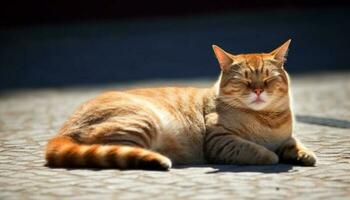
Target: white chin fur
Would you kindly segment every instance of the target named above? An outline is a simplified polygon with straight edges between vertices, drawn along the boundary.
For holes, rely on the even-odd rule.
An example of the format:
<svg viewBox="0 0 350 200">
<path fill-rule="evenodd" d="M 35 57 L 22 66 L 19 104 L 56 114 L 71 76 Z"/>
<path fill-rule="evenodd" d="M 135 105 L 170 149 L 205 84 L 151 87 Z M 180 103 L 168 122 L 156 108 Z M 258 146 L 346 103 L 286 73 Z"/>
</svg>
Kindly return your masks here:
<svg viewBox="0 0 350 200">
<path fill-rule="evenodd" d="M 257 96 L 254 92 L 250 93 L 248 98 L 247 99 L 247 103 L 248 107 L 249 107 L 254 110 L 260 110 L 264 108 L 268 105 L 268 97 L 266 92 L 262 92 L 260 95 L 260 99 L 264 102 L 253 102 L 256 101 L 257 97 Z"/>
</svg>

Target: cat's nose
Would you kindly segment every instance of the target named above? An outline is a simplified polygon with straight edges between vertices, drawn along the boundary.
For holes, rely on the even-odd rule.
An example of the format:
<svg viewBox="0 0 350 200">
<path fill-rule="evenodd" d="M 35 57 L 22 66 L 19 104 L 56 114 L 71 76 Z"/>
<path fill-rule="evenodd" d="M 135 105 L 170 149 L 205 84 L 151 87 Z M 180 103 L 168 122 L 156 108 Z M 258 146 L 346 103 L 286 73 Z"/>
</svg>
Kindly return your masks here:
<svg viewBox="0 0 350 200">
<path fill-rule="evenodd" d="M 256 88 L 255 90 L 254 88 L 254 94 L 255 92 L 258 97 L 263 91 L 264 90 L 260 88 Z"/>
</svg>

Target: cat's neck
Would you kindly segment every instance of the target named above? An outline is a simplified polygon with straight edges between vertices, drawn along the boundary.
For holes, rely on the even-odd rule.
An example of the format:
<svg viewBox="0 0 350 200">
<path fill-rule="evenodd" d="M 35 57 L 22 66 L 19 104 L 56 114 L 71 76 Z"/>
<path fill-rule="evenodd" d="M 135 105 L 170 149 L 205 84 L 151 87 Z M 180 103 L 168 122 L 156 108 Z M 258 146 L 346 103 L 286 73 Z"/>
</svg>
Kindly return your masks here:
<svg viewBox="0 0 350 200">
<path fill-rule="evenodd" d="M 228 103 L 222 100 L 218 95 L 214 95 L 213 98 L 214 103 L 215 101 L 215 110 L 223 113 L 226 112 L 243 112 L 252 114 L 267 115 L 275 115 L 280 113 L 289 112 L 291 111 L 291 107 L 289 102 L 289 98 L 286 99 L 285 102 L 281 103 L 278 102 L 278 106 L 274 106 L 273 108 L 267 107 L 266 109 L 258 110 L 254 110 L 250 108 L 246 107 L 237 106 L 231 105 Z"/>
</svg>

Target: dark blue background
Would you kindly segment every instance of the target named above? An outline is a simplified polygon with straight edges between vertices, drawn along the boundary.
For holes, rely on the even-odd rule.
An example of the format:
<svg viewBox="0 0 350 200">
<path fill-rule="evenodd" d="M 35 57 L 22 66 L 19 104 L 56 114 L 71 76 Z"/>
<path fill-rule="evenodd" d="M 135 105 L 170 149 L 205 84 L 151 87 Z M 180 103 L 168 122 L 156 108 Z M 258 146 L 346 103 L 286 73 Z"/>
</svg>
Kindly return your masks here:
<svg viewBox="0 0 350 200">
<path fill-rule="evenodd" d="M 94 84 L 99 83 L 121 82 L 151 79 L 213 77 L 218 75 L 219 69 L 211 49 L 211 44 L 217 44 L 232 53 L 265 52 L 272 50 L 290 38 L 292 39 L 287 65 L 287 69 L 293 73 L 350 69 L 350 37 L 350 7 L 344 6 L 329 7 L 298 9 L 289 8 L 285 9 L 260 9 L 240 11 L 238 10 L 190 15 L 161 17 L 110 19 L 91 21 L 68 22 L 52 24 L 38 24 L 5 28 L 0 29 L 0 89 Z"/>
</svg>

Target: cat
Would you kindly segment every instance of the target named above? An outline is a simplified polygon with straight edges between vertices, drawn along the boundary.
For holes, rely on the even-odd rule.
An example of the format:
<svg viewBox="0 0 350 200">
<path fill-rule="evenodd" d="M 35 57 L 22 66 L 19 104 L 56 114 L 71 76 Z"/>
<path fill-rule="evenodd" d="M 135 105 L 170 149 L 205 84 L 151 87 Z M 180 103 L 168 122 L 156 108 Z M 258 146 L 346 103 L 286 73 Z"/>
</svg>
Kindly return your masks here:
<svg viewBox="0 0 350 200">
<path fill-rule="evenodd" d="M 221 70 L 220 76 L 212 88 L 184 88 L 172 87 L 141 89 L 136 89 L 120 92 L 107 92 L 83 104 L 72 114 L 59 131 L 58 135 L 48 142 L 46 152 L 47 166 L 52 167 L 81 168 L 87 167 L 102 168 L 169 170 L 173 165 L 190 164 L 253 164 L 260 165 L 275 164 L 280 162 L 296 164 L 306 166 L 314 166 L 316 162 L 316 157 L 314 153 L 305 147 L 292 135 L 293 129 L 293 114 L 291 104 L 291 94 L 289 77 L 284 67 L 287 53 L 291 39 L 269 53 L 263 53 L 232 55 L 215 45 L 212 46 Z"/>
</svg>

